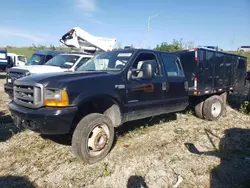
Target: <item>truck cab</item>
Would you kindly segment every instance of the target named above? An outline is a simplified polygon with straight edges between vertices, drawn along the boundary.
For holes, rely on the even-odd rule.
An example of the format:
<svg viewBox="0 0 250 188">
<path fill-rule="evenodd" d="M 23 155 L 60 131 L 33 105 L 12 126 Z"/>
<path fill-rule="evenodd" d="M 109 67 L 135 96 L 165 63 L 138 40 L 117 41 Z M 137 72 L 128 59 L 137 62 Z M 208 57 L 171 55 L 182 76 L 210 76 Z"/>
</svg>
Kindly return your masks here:
<svg viewBox="0 0 250 188">
<path fill-rule="evenodd" d="M 13 53 L 7 53 L 7 56 L 11 58 L 12 64 L 13 62 L 12 66 L 25 66 L 25 65 L 27 61 L 26 57 L 24 55 L 20 55 Z"/>
<path fill-rule="evenodd" d="M 188 89 L 186 80 L 180 60 L 176 55 L 165 52 L 160 52 L 151 50 L 135 49 L 127 49 L 101 53 L 80 66 L 75 72 L 52 73 L 32 75 L 21 78 L 14 81 L 14 100 L 9 103 L 9 107 L 16 126 L 26 128 L 44 134 L 58 134 L 73 133 L 72 142 L 73 153 L 81 159 L 89 163 L 94 163 L 104 158 L 110 150 L 114 139 L 114 129 L 122 125 L 126 122 L 153 116 L 185 110 L 188 105 Z"/>
</svg>

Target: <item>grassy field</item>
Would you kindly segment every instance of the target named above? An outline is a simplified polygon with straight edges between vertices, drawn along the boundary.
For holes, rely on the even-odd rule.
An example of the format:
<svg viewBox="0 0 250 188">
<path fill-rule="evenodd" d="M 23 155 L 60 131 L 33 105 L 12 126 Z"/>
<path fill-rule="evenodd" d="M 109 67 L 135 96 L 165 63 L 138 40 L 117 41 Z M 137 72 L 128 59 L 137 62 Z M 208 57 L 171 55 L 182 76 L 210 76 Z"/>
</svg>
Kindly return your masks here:
<svg viewBox="0 0 250 188">
<path fill-rule="evenodd" d="M 63 50 L 67 51 L 71 49 L 69 48 L 62 48 L 58 47 L 54 48 L 52 47 L 48 48 L 50 47 L 46 47 L 40 46 L 42 47 L 24 47 L 20 48 L 16 47 L 7 47 L 8 52 L 13 53 L 15 53 L 20 55 L 24 55 L 27 57 L 25 58 L 30 58 L 33 53 L 38 50 L 50 49 Z"/>
<path fill-rule="evenodd" d="M 247 57 L 248 64 L 247 68 L 248 66 L 248 70 L 250 70 L 250 52 L 242 52 L 232 51 L 228 51 L 231 53 L 237 54 Z"/>
</svg>

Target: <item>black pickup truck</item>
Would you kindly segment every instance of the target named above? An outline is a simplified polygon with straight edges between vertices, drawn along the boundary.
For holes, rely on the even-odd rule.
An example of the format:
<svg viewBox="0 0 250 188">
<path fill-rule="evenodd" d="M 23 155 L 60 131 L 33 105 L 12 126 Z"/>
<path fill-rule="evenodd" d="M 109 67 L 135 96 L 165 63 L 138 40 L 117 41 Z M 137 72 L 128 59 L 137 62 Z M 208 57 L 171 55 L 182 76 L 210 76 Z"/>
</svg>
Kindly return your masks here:
<svg viewBox="0 0 250 188">
<path fill-rule="evenodd" d="M 19 127 L 23 127 L 44 134 L 58 134 L 73 133 L 72 140 L 73 153 L 87 163 L 94 163 L 104 158 L 110 151 L 114 138 L 114 129 L 126 122 L 167 113 L 183 111 L 190 105 L 194 106 L 197 116 L 209 120 L 217 120 L 223 113 L 226 95 L 225 94 L 234 88 L 235 84 L 227 80 L 235 80 L 230 76 L 235 76 L 244 80 L 245 58 L 237 56 L 234 60 L 224 61 L 228 59 L 223 56 L 221 65 L 209 65 L 209 62 L 213 62 L 211 54 L 207 58 L 197 59 L 199 53 L 209 53 L 201 49 L 175 53 L 171 53 L 140 49 L 125 49 L 100 54 L 88 61 L 83 65 L 74 73 L 51 73 L 27 76 L 16 80 L 14 83 L 14 100 L 9 103 L 9 108 L 15 123 Z M 224 67 L 223 71 L 219 70 L 210 67 Z M 216 77 L 217 72 L 223 75 L 220 79 Z M 215 55 L 223 52 L 218 52 L 212 51 Z M 240 67 L 239 64 L 239 59 L 243 60 Z M 231 64 L 229 69 L 227 64 Z"/>
</svg>

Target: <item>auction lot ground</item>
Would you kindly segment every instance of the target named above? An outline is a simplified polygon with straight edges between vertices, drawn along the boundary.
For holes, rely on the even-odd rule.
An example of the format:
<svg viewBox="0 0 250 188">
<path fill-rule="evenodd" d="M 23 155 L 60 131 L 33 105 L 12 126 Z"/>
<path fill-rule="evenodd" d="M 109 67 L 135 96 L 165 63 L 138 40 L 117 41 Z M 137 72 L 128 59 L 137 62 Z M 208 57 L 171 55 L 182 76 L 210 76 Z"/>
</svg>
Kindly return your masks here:
<svg viewBox="0 0 250 188">
<path fill-rule="evenodd" d="M 85 164 L 79 160 L 71 153 L 70 140 L 70 136 L 46 136 L 35 133 L 28 130 L 18 130 L 13 124 L 7 106 L 9 101 L 7 96 L 3 90 L 4 76 L 2 73 L 0 76 L 0 150 L 0 187 L 86 187 L 90 188 L 99 187 L 107 188 L 140 187 L 158 188 L 165 187 L 178 187 L 182 188 L 207 187 L 250 187 L 250 117 L 228 106 L 227 109 L 227 115 L 216 122 L 210 122 L 199 119 L 188 113 L 181 113 L 162 116 L 129 123 L 120 128 L 117 133 L 118 137 L 113 149 L 107 157 L 102 161 L 92 165 Z"/>
</svg>

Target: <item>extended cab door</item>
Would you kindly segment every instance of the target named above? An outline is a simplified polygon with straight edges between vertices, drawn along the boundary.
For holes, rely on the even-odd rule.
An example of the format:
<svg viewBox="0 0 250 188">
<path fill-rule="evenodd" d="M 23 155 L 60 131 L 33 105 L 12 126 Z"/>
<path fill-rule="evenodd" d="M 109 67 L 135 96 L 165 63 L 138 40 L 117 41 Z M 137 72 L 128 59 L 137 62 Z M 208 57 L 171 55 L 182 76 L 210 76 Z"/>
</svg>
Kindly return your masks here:
<svg viewBox="0 0 250 188">
<path fill-rule="evenodd" d="M 126 87 L 126 97 L 124 106 L 125 108 L 125 117 L 126 121 L 134 120 L 161 114 L 163 111 L 164 98 L 164 94 L 162 89 L 162 85 L 165 80 L 162 73 L 161 66 L 159 66 L 159 58 L 156 53 L 152 52 L 145 51 L 141 51 L 136 57 L 130 66 L 128 71 L 131 71 L 132 76 L 131 80 L 127 80 Z M 153 75 L 151 79 L 144 79 L 141 69 L 148 63 L 152 64 L 152 69 Z"/>
<path fill-rule="evenodd" d="M 175 112 L 184 110 L 188 105 L 189 104 L 188 89 L 188 82 L 184 74 L 184 73 L 181 62 L 178 56 L 167 53 L 161 53 L 161 56 L 163 64 L 164 73 L 166 76 L 165 85 L 163 89 L 163 93 L 165 101 L 164 100 L 165 108 L 166 112 Z"/>
</svg>

